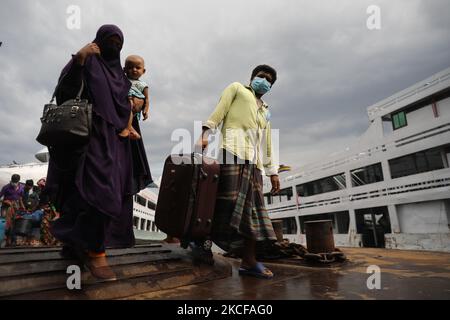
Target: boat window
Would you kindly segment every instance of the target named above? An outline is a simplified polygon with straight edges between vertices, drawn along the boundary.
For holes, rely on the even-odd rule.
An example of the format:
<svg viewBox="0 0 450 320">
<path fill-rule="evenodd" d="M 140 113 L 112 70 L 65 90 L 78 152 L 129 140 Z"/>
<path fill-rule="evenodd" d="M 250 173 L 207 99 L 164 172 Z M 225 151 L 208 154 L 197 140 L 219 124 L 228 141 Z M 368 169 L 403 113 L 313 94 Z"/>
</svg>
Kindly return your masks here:
<svg viewBox="0 0 450 320">
<path fill-rule="evenodd" d="M 283 234 L 297 234 L 297 224 L 295 218 L 296 217 L 288 217 L 290 218 L 285 218 L 281 219 L 283 223 Z"/>
<path fill-rule="evenodd" d="M 438 147 L 418 152 L 397 158 L 389 160 L 390 169 L 392 179 L 410 175 L 436 170 L 443 169 L 444 167 L 444 147 Z"/>
<path fill-rule="evenodd" d="M 292 199 L 293 195 L 293 191 L 292 187 L 288 187 L 288 188 L 281 189 L 279 193 L 275 196 L 279 196 L 281 202 L 286 201 L 288 201 Z"/>
<path fill-rule="evenodd" d="M 156 210 L 156 204 L 149 200 L 147 203 L 148 208 L 154 210 Z"/>
<path fill-rule="evenodd" d="M 133 217 L 133 227 L 137 229 L 138 227 L 139 222 L 139 218 L 137 217 Z"/>
<path fill-rule="evenodd" d="M 136 202 L 141 205 L 144 206 L 146 206 L 146 199 L 139 195 L 136 195 Z"/>
<path fill-rule="evenodd" d="M 340 174 L 320 179 L 303 184 L 297 185 L 296 190 L 298 195 L 304 197 L 311 196 L 324 193 L 341 190 L 346 188 L 345 173 Z"/>
<path fill-rule="evenodd" d="M 351 171 L 352 186 L 354 187 L 383 181 L 383 175 L 381 163 L 376 164 L 372 165 L 361 168 L 356 169 Z"/>
<path fill-rule="evenodd" d="M 270 192 L 264 194 L 265 203 L 266 205 L 270 204 L 274 204 L 291 200 L 293 197 L 293 191 L 292 187 L 288 187 L 288 188 L 281 189 L 278 194 L 274 195 L 273 196 Z"/>
<path fill-rule="evenodd" d="M 447 146 L 444 151 L 445 154 L 444 161 L 445 162 L 444 165 L 447 169 L 448 168 L 450 167 L 450 146 Z"/>
<path fill-rule="evenodd" d="M 349 227 L 349 222 L 350 220 L 348 211 L 339 211 L 341 212 L 336 212 L 321 214 L 301 216 L 299 218 L 301 231 L 304 235 L 305 231 L 305 222 L 311 221 L 326 220 L 332 220 L 333 234 L 347 234 Z"/>
<path fill-rule="evenodd" d="M 272 196 L 270 192 L 269 193 L 265 193 L 264 196 L 265 204 L 266 206 L 273 203 L 272 198 Z"/>
<path fill-rule="evenodd" d="M 391 233 L 391 227 L 388 209 L 385 205 L 382 207 L 378 207 L 359 209 L 355 210 L 355 217 L 356 223 L 357 233 L 362 235 L 361 238 L 363 247 L 378 247 L 382 248 L 385 247 L 385 234 Z"/>
<path fill-rule="evenodd" d="M 403 110 L 402 112 L 399 112 L 392 115 L 392 121 L 393 129 L 396 130 L 401 128 L 407 126 L 407 123 L 406 114 Z"/>
</svg>

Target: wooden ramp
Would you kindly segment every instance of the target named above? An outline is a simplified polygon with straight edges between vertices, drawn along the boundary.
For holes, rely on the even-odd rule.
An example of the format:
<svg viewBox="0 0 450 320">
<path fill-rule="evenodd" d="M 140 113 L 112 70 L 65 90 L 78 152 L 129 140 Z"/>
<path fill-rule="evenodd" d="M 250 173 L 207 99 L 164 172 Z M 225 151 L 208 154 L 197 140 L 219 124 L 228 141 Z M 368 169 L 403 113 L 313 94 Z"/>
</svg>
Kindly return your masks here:
<svg viewBox="0 0 450 320">
<path fill-rule="evenodd" d="M 60 247 L 0 249 L 0 299 L 114 299 L 127 297 L 133 295 L 168 289 L 215 280 L 231 276 L 232 267 L 226 260 L 220 257 L 215 258 L 216 262 L 214 266 L 194 266 L 188 250 L 181 249 L 178 245 L 160 244 L 147 244 L 128 249 L 107 249 L 109 263 L 117 275 L 118 280 L 111 282 L 103 282 L 93 278 L 87 270 L 82 270 L 81 279 L 81 290 L 67 290 L 66 280 L 70 275 L 66 273 L 67 267 L 77 262 L 60 257 Z"/>
</svg>

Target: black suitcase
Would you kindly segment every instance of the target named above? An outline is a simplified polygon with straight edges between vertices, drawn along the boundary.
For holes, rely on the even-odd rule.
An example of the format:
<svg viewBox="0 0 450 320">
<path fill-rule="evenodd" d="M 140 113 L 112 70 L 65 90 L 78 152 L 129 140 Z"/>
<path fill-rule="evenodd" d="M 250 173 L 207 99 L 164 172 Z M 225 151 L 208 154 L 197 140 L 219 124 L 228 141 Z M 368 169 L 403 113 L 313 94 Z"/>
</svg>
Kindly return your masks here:
<svg viewBox="0 0 450 320">
<path fill-rule="evenodd" d="M 220 170 L 219 164 L 216 160 L 197 154 L 184 154 L 182 155 L 172 155 L 167 158 L 165 162 L 158 198 L 155 215 L 155 222 L 157 227 L 170 236 L 179 238 L 181 241 L 181 246 L 186 248 L 190 241 L 209 239 L 211 231 L 216 199 Z"/>
</svg>

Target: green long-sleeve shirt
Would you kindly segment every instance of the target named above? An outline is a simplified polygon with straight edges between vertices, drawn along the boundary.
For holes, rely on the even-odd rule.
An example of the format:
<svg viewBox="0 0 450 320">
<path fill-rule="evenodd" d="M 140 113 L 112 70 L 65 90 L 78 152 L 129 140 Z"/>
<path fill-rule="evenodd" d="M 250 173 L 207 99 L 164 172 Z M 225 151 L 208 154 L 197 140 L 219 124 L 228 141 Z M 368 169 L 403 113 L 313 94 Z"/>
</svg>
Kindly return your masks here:
<svg viewBox="0 0 450 320">
<path fill-rule="evenodd" d="M 278 175 L 278 167 L 273 160 L 273 155 L 270 119 L 270 113 L 268 109 L 268 105 L 264 102 L 262 107 L 258 107 L 253 89 L 238 82 L 234 82 L 227 87 L 223 92 L 219 102 L 214 111 L 204 125 L 211 129 L 216 129 L 223 122 L 221 133 L 222 133 L 221 146 L 228 151 L 242 159 L 248 160 L 256 162 L 258 168 L 265 171 L 265 175 Z"/>
</svg>

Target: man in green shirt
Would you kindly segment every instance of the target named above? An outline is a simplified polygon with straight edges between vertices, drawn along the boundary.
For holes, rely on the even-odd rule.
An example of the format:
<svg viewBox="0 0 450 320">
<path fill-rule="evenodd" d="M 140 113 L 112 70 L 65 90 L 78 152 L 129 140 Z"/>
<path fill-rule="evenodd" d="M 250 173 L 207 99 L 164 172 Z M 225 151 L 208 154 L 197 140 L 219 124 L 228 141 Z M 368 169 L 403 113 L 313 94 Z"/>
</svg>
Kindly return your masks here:
<svg viewBox="0 0 450 320">
<path fill-rule="evenodd" d="M 271 192 L 275 194 L 281 189 L 277 171 L 278 165 L 274 163 L 271 137 L 270 114 L 268 105 L 260 98 L 269 91 L 276 80 L 277 74 L 273 68 L 267 65 L 259 65 L 253 70 L 249 87 L 237 82 L 229 85 L 224 91 L 218 104 L 208 120 L 204 123 L 202 137 L 200 143 L 204 149 L 208 144 L 208 136 L 210 129 L 216 129 L 222 124 L 221 132 L 222 136 L 220 148 L 221 172 L 215 210 L 212 232 L 212 240 L 225 251 L 234 252 L 242 256 L 242 261 L 239 274 L 248 275 L 264 278 L 273 278 L 272 272 L 256 260 L 256 242 L 275 241 L 276 237 L 264 203 L 262 179 L 262 170 L 271 180 L 272 188 Z"/>
</svg>

